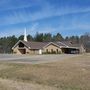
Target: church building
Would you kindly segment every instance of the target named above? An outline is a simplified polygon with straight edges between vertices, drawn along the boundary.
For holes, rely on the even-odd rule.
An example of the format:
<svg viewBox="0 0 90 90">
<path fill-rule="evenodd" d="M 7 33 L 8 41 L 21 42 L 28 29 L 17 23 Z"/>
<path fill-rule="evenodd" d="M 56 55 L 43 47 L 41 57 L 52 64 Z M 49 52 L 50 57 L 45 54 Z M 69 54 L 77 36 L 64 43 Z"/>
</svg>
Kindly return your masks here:
<svg viewBox="0 0 90 90">
<path fill-rule="evenodd" d="M 12 48 L 14 54 L 59 54 L 63 53 L 68 54 L 75 54 L 84 53 L 85 51 L 84 47 L 81 45 L 75 45 L 69 42 L 59 42 L 61 41 L 55 42 L 37 42 L 27 41 L 26 29 L 25 31 L 24 40 L 19 40 Z"/>
</svg>

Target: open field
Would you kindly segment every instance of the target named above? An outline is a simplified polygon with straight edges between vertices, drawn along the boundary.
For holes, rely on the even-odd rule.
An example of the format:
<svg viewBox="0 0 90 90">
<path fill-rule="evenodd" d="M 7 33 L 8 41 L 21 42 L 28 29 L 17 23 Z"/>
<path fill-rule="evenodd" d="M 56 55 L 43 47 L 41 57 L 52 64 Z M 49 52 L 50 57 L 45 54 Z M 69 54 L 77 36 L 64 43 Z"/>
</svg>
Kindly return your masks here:
<svg viewBox="0 0 90 90">
<path fill-rule="evenodd" d="M 51 63 L 31 64 L 29 63 L 16 63 L 11 61 L 11 62 L 6 60 L 0 62 L 0 90 L 90 90 L 90 54 L 85 54 L 83 55 L 77 55 L 73 57 L 63 58 L 62 59 L 64 60 L 57 60 Z M 53 57 L 52 59 L 54 59 Z M 57 59 L 59 59 L 58 57 Z"/>
</svg>

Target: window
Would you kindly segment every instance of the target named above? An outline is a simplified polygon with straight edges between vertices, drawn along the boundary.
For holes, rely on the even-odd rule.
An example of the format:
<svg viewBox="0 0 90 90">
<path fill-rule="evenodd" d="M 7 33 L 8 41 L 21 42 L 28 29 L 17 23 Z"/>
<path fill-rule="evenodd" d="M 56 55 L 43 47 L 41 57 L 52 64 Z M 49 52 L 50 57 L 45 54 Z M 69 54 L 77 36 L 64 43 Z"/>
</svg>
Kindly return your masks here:
<svg viewBox="0 0 90 90">
<path fill-rule="evenodd" d="M 58 54 L 58 49 L 56 49 L 56 50 Z"/>
<path fill-rule="evenodd" d="M 48 49 L 46 49 L 46 52 L 48 52 Z"/>
<path fill-rule="evenodd" d="M 24 44 L 23 43 L 19 43 L 19 47 L 24 47 Z"/>
<path fill-rule="evenodd" d="M 53 52 L 53 49 L 51 49 L 51 52 Z"/>
</svg>

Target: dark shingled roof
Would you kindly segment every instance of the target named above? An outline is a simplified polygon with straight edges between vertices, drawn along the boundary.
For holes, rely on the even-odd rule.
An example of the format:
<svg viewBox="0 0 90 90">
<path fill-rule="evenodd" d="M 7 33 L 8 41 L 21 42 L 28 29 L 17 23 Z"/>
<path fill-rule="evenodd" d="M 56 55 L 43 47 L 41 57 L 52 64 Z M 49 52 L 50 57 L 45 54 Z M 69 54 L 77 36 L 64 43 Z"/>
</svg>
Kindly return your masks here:
<svg viewBox="0 0 90 90">
<path fill-rule="evenodd" d="M 50 42 L 30 42 L 22 41 L 26 46 L 31 48 L 32 49 L 41 49 Z"/>
<path fill-rule="evenodd" d="M 26 45 L 29 49 L 41 49 L 48 46 L 49 44 L 53 44 L 57 46 L 58 47 L 63 47 L 65 48 L 70 47 L 68 48 L 73 47 L 75 48 L 76 47 L 80 47 L 80 45 L 78 44 L 73 44 L 69 42 L 64 41 L 62 42 L 57 41 L 59 42 L 38 42 L 26 41 L 28 42 L 20 40 L 14 45 L 14 47 L 12 49 L 14 48 L 21 42 Z"/>
<path fill-rule="evenodd" d="M 68 45 L 62 42 L 55 42 L 56 44 L 63 47 L 67 47 Z"/>
<path fill-rule="evenodd" d="M 67 47 L 67 46 L 70 47 L 80 47 L 82 45 L 80 44 L 73 44 L 72 42 L 68 41 L 62 41 L 61 43 Z"/>
</svg>

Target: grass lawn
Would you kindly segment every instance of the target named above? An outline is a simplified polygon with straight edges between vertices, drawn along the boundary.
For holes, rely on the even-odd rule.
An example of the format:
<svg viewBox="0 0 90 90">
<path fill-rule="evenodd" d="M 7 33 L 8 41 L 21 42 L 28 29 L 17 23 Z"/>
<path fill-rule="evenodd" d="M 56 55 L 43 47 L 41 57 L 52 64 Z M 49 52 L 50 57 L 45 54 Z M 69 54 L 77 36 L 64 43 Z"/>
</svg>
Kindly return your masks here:
<svg viewBox="0 0 90 90">
<path fill-rule="evenodd" d="M 52 63 L 42 64 L 30 65 L 32 64 L 25 64 L 15 63 L 1 62 L 0 65 L 0 90 L 90 90 L 90 54 L 85 54 L 87 55 L 84 55 L 68 59 L 67 61 L 67 59 L 60 61 Z"/>
</svg>

